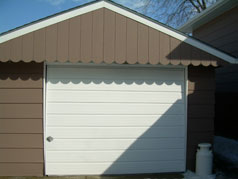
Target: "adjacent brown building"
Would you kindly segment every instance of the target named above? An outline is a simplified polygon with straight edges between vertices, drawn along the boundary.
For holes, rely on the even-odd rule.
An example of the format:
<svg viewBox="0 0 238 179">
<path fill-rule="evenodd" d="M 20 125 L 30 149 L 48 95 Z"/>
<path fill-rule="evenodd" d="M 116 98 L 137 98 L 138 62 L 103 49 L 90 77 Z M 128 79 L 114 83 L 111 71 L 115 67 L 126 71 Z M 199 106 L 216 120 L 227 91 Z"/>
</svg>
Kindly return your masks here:
<svg viewBox="0 0 238 179">
<path fill-rule="evenodd" d="M 209 8 L 202 14 L 196 17 L 179 29 L 184 32 L 188 32 L 193 33 L 193 36 L 225 52 L 230 54 L 236 58 L 238 57 L 238 2 L 233 0 L 229 0 L 225 1 L 221 1 L 215 4 Z M 234 64 L 219 68 L 216 69 L 216 108 L 215 121 L 216 135 L 220 135 L 237 139 L 238 138 L 237 134 L 236 121 L 237 119 L 236 114 L 236 110 L 238 95 L 238 66 Z"/>
</svg>

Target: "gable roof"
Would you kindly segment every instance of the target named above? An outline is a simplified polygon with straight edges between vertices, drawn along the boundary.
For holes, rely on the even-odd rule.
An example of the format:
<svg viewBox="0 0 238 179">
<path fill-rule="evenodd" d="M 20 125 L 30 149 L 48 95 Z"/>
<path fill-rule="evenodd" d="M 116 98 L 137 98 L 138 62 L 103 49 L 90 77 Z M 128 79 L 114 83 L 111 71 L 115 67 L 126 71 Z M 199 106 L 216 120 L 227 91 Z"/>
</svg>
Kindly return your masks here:
<svg viewBox="0 0 238 179">
<path fill-rule="evenodd" d="M 75 17 L 94 11 L 99 9 L 104 8 L 126 17 L 149 27 L 165 34 L 173 38 L 178 40 L 183 43 L 190 45 L 213 56 L 228 62 L 231 63 L 237 63 L 237 59 L 219 50 L 199 41 L 180 32 L 176 30 L 157 22 L 157 21 L 153 20 L 138 13 L 108 0 L 98 0 L 100 1 L 95 1 L 82 6 L 77 7 L 54 15 L 26 25 L 8 32 L 4 33 L 0 35 L 0 45 L 18 38 L 28 34 L 39 30 L 45 28 L 47 28 L 55 24 L 58 24 Z M 6 49 L 6 47 L 0 47 L 0 51 Z"/>
<path fill-rule="evenodd" d="M 222 14 L 227 11 L 237 6 L 238 5 L 238 1 L 236 0 L 220 0 L 202 12 L 203 13 L 198 14 L 191 19 L 187 22 L 178 28 L 181 31 L 185 33 L 190 33 L 192 32 L 199 27 L 214 19 Z"/>
</svg>

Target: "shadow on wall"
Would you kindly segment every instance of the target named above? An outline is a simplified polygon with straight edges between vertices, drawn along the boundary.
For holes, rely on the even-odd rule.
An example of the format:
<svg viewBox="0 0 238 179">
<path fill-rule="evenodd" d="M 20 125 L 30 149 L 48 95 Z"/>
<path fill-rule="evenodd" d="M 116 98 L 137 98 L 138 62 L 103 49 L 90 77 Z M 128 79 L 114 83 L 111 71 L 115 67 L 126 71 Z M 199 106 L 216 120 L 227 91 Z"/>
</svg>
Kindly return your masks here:
<svg viewBox="0 0 238 179">
<path fill-rule="evenodd" d="M 38 63 L 32 62 L 28 63 L 20 62 L 15 63 L 11 62 L 0 62 L 0 157 L 0 176 L 43 176 L 43 124 L 42 119 L 43 115 L 42 111 L 43 97 L 42 98 L 43 85 L 42 81 L 43 75 L 43 63 Z"/>
<path fill-rule="evenodd" d="M 3 80 L 8 80 L 6 79 L 13 80 L 18 80 L 25 81 L 30 80 L 35 81 L 42 80 L 43 72 L 43 63 L 39 63 L 31 62 L 28 63 L 24 62 L 12 62 L 8 61 L 10 62 L 0 62 L 0 79 Z"/>
<path fill-rule="evenodd" d="M 166 57 L 170 60 L 172 64 L 179 64 L 180 61 L 182 65 L 188 66 L 188 103 L 187 110 L 188 108 L 187 123 L 187 169 L 194 170 L 195 168 L 195 157 L 198 143 L 206 142 L 213 143 L 214 130 L 215 92 L 215 68 L 212 66 L 223 65 L 227 65 L 228 63 L 210 54 L 188 44 L 180 41 L 170 38 L 170 51 Z"/>
<path fill-rule="evenodd" d="M 201 65 L 206 66 L 213 65 L 211 66 L 223 65 L 227 65 L 228 63 L 204 51 L 190 45 L 184 42 L 171 38 L 170 39 L 170 51 L 166 56 L 166 57 L 171 63 L 172 64 L 176 65 L 181 63 L 183 65 L 188 65 L 193 64 L 191 65 L 197 66 Z"/>
</svg>

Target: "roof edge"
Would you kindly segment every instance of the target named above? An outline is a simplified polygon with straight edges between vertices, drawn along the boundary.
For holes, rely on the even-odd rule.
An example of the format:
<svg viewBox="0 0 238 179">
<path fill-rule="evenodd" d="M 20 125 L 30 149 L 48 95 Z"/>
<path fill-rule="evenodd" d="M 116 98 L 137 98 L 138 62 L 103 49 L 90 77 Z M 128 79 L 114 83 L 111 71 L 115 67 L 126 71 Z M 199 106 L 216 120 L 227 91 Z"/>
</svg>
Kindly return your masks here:
<svg viewBox="0 0 238 179">
<path fill-rule="evenodd" d="M 203 25 L 212 20 L 226 11 L 227 11 L 238 5 L 238 1 L 230 0 L 221 0 L 209 7 L 201 13 L 196 15 L 191 19 L 187 22 L 178 28 L 181 31 L 185 33 L 190 33 L 195 29 Z"/>
<path fill-rule="evenodd" d="M 91 11 L 96 10 L 100 8 L 103 8 L 105 0 L 97 0 L 74 8 L 49 16 L 45 18 L 40 19 L 28 24 L 22 26 L 16 29 L 14 29 L 0 35 L 0 43 L 2 43 L 12 39 L 26 34 L 43 28 L 57 23 L 74 17 L 79 15 L 84 14 Z"/>
</svg>

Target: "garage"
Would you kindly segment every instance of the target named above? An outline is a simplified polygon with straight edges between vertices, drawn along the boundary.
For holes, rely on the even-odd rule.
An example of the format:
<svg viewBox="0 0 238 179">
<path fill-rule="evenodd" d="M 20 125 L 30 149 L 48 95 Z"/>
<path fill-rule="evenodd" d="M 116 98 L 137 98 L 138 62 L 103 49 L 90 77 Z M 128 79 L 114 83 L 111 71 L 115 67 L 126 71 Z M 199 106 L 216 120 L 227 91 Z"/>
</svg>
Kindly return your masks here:
<svg viewBox="0 0 238 179">
<path fill-rule="evenodd" d="M 174 68 L 164 67 L 139 66 L 115 65 L 47 65 L 46 86 L 46 101 L 45 134 L 45 163 L 46 175 L 87 175 L 122 174 L 156 173 L 165 172 L 181 172 L 185 170 L 186 150 L 186 123 L 185 116 L 186 112 L 185 67 L 179 67 Z"/>
<path fill-rule="evenodd" d="M 39 20 L 14 29 L 0 35 L 0 157 L 0 176 L 21 176 L 82 175 L 86 177 L 90 175 L 117 175 L 172 172 L 194 171 L 198 143 L 212 143 L 214 134 L 215 84 L 215 69 L 221 66 L 237 63 L 237 59 L 229 55 L 165 25 L 153 20 L 111 1 L 102 0 L 89 3 Z"/>
</svg>

